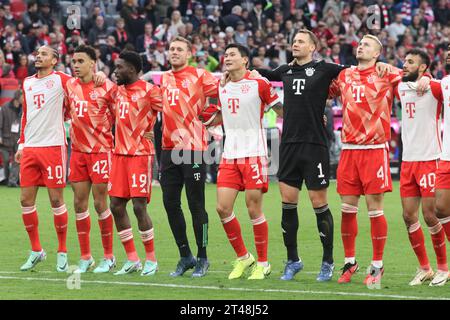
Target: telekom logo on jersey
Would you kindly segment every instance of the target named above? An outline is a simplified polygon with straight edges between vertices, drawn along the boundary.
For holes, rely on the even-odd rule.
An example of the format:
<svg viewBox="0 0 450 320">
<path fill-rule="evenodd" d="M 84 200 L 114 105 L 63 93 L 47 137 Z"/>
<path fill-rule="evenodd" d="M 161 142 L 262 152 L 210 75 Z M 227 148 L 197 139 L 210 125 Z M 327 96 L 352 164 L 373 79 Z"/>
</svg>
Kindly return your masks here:
<svg viewBox="0 0 450 320">
<path fill-rule="evenodd" d="M 75 109 L 78 117 L 84 117 L 83 113 L 87 112 L 87 108 L 88 102 L 86 101 L 76 101 Z"/>
<path fill-rule="evenodd" d="M 168 99 L 170 102 L 170 106 L 175 106 L 176 104 L 176 102 L 179 98 L 179 94 L 180 90 L 178 89 L 169 89 L 169 95 Z"/>
<path fill-rule="evenodd" d="M 231 113 L 233 114 L 237 114 L 236 109 L 239 109 L 239 98 L 228 98 L 228 108 L 231 109 Z"/>
<path fill-rule="evenodd" d="M 36 107 L 36 109 L 41 109 L 42 105 L 45 103 L 44 98 L 44 94 L 35 94 L 37 95 L 33 95 L 33 100 Z"/>
<path fill-rule="evenodd" d="M 119 118 L 121 119 L 125 119 L 125 115 L 129 113 L 129 102 L 123 102 L 121 101 L 119 105 Z"/>
<path fill-rule="evenodd" d="M 416 109 L 415 108 L 415 103 L 413 102 L 407 102 L 406 105 L 406 112 L 408 115 L 410 119 L 414 118 Z"/>
</svg>

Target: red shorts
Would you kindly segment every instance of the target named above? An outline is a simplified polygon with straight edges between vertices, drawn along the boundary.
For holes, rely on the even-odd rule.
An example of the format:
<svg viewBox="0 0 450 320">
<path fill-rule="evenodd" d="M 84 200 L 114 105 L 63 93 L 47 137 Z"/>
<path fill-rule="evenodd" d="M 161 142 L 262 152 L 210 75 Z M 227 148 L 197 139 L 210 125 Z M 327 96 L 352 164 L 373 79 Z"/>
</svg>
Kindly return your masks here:
<svg viewBox="0 0 450 320">
<path fill-rule="evenodd" d="M 76 151 L 72 151 L 70 162 L 69 175 L 69 181 L 74 182 L 90 181 L 94 184 L 99 184 L 108 183 L 109 177 L 109 171 L 111 159 L 110 157 L 110 153 L 85 153 Z"/>
<path fill-rule="evenodd" d="M 67 151 L 66 146 L 52 146 L 50 147 L 25 147 L 23 150 L 23 155 L 20 164 L 20 183 L 21 187 L 41 186 L 45 186 L 49 188 L 64 188 L 66 185 L 66 173 Z"/>
<path fill-rule="evenodd" d="M 450 189 L 450 161 L 440 160 L 438 163 L 438 167 L 436 171 L 436 189 Z"/>
<path fill-rule="evenodd" d="M 119 155 L 113 154 L 112 159 L 110 177 L 108 185 L 108 190 L 110 196 L 128 199 L 132 198 L 147 197 L 147 203 L 150 203 L 152 180 L 152 170 L 153 156 L 148 155 L 142 156 L 133 156 Z"/>
<path fill-rule="evenodd" d="M 355 195 L 378 194 L 392 191 L 392 183 L 389 162 L 389 154 L 387 149 L 375 149 L 353 150 L 346 149 L 342 151 L 337 171 L 337 192 L 341 195 Z"/>
<path fill-rule="evenodd" d="M 227 159 L 222 158 L 219 168 L 217 179 L 217 188 L 226 187 L 242 191 L 250 189 L 262 189 L 262 193 L 266 193 L 268 190 L 267 159 L 263 157 L 249 157 L 251 158 Z"/>
<path fill-rule="evenodd" d="M 435 195 L 436 171 L 438 167 L 438 160 L 433 160 L 431 161 L 403 162 L 401 166 L 400 187 L 400 191 L 401 197 L 434 197 Z"/>
</svg>

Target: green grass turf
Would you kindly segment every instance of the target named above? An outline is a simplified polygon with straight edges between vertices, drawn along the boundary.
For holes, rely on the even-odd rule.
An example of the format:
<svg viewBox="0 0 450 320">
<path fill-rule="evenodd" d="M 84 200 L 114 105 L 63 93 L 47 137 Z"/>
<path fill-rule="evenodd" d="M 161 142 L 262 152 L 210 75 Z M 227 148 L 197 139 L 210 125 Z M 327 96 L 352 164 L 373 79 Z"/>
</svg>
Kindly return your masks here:
<svg viewBox="0 0 450 320">
<path fill-rule="evenodd" d="M 20 272 L 19 267 L 25 262 L 29 252 L 29 241 L 21 219 L 19 198 L 20 190 L 0 186 L 0 299 L 218 299 L 223 300 L 246 299 L 409 299 L 450 298 L 450 284 L 435 289 L 425 285 L 413 288 L 407 286 L 417 269 L 417 261 L 409 243 L 402 217 L 398 183 L 394 183 L 394 192 L 386 195 L 385 210 L 389 228 L 384 260 L 386 273 L 382 280 L 381 289 L 370 290 L 362 284 L 366 268 L 370 264 L 372 248 L 370 238 L 370 226 L 364 199 L 361 200 L 359 216 L 359 234 L 357 240 L 357 256 L 361 269 L 350 284 L 340 285 L 336 283 L 340 271 L 336 269 L 333 281 L 319 284 L 315 279 L 320 266 L 322 250 L 316 227 L 316 220 L 305 191 L 301 193 L 299 212 L 300 225 L 298 239 L 300 255 L 305 264 L 304 270 L 296 276 L 295 281 L 287 282 L 279 280 L 286 257 L 280 226 L 281 212 L 280 197 L 277 184 L 272 183 L 264 201 L 264 211 L 269 224 L 269 259 L 272 264 L 272 274 L 264 281 L 250 281 L 243 279 L 232 281 L 226 280 L 235 256 L 215 211 L 216 195 L 216 185 L 207 185 L 206 192 L 210 224 L 208 253 L 211 265 L 209 274 L 205 278 L 191 279 L 189 270 L 183 277 L 173 279 L 168 275 L 174 268 L 179 258 L 162 203 L 161 189 L 157 187 L 153 188 L 152 201 L 148 208 L 155 227 L 155 246 L 160 271 L 153 277 L 142 277 L 137 273 L 118 277 L 111 274 L 96 275 L 89 273 L 81 276 L 80 289 L 68 289 L 66 281 L 70 275 L 57 273 L 55 269 L 57 243 L 46 189 L 40 188 L 37 201 L 41 242 L 48 255 L 47 260 L 39 264 L 34 272 Z M 335 250 L 334 255 L 337 269 L 343 266 L 343 249 L 340 237 L 340 201 L 333 182 L 329 189 L 329 202 L 335 221 Z M 76 232 L 71 188 L 66 188 L 65 193 L 66 203 L 70 211 L 68 241 L 69 265 L 76 265 L 79 258 L 79 250 Z M 248 249 L 255 254 L 252 229 L 241 193 L 237 200 L 235 211 L 240 221 L 244 239 Z M 91 200 L 91 241 L 93 257 L 99 262 L 102 256 L 101 240 L 93 206 Z M 183 195 L 183 208 L 188 226 L 188 237 L 195 254 L 195 246 L 190 215 Z M 114 241 L 115 254 L 120 268 L 125 258 L 125 254 L 116 234 Z M 144 257 L 144 250 L 137 231 L 136 219 L 132 217 L 136 246 L 141 257 Z M 435 266 L 435 258 L 428 232 L 424 229 L 430 262 Z M 128 213 L 132 215 L 131 206 Z"/>
</svg>

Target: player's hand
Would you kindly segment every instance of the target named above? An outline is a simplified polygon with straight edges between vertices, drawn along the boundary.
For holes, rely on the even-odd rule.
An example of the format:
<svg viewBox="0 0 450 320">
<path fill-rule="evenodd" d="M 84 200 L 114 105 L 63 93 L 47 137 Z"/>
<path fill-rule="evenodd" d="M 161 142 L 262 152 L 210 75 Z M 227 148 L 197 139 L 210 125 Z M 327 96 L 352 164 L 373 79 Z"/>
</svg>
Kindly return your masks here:
<svg viewBox="0 0 450 320">
<path fill-rule="evenodd" d="M 323 115 L 324 126 L 326 127 L 328 122 L 328 119 L 326 115 Z"/>
<path fill-rule="evenodd" d="M 430 83 L 431 79 L 430 78 L 426 76 L 422 76 L 418 82 L 417 83 L 417 92 L 418 96 L 422 96 L 428 91 L 430 87 Z"/>
<path fill-rule="evenodd" d="M 152 131 L 148 131 L 150 132 L 145 132 L 143 136 L 144 136 L 144 138 L 152 142 L 154 142 L 154 132 Z"/>
<path fill-rule="evenodd" d="M 262 77 L 260 73 L 256 70 L 252 70 L 249 75 L 251 78 L 260 78 Z"/>
<path fill-rule="evenodd" d="M 226 71 L 222 73 L 222 76 L 220 80 L 220 86 L 223 87 L 230 81 L 230 78 L 229 73 L 230 72 Z"/>
<path fill-rule="evenodd" d="M 0 136 L 0 145 L 2 145 L 3 144 L 3 140 Z"/>
<path fill-rule="evenodd" d="M 93 77 L 93 79 L 95 87 L 97 87 L 102 86 L 105 82 L 107 78 L 107 77 L 102 71 L 98 71 L 100 72 L 95 73 Z"/>
<path fill-rule="evenodd" d="M 18 150 L 15 155 L 15 161 L 18 163 L 20 163 L 21 160 L 23 155 L 23 150 Z"/>
<path fill-rule="evenodd" d="M 376 65 L 376 70 L 379 77 L 382 78 L 386 75 L 392 72 L 392 66 L 389 64 L 381 62 L 377 62 Z"/>
</svg>

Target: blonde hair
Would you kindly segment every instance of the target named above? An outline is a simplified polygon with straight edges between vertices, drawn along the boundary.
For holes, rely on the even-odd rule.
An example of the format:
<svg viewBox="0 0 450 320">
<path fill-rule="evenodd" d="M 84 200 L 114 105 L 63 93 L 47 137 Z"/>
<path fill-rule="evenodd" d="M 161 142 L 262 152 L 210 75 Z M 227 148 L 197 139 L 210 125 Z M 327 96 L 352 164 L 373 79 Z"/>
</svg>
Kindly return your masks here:
<svg viewBox="0 0 450 320">
<path fill-rule="evenodd" d="M 379 39 L 376 36 L 369 34 L 363 36 L 363 40 L 365 38 L 370 39 L 376 42 L 379 46 L 379 49 L 381 53 L 383 50 L 383 45 Z"/>
<path fill-rule="evenodd" d="M 192 51 L 192 44 L 189 40 L 185 38 L 180 36 L 177 36 L 171 40 L 169 46 L 174 42 L 178 41 L 181 42 L 186 43 L 188 48 L 188 51 Z"/>
</svg>

